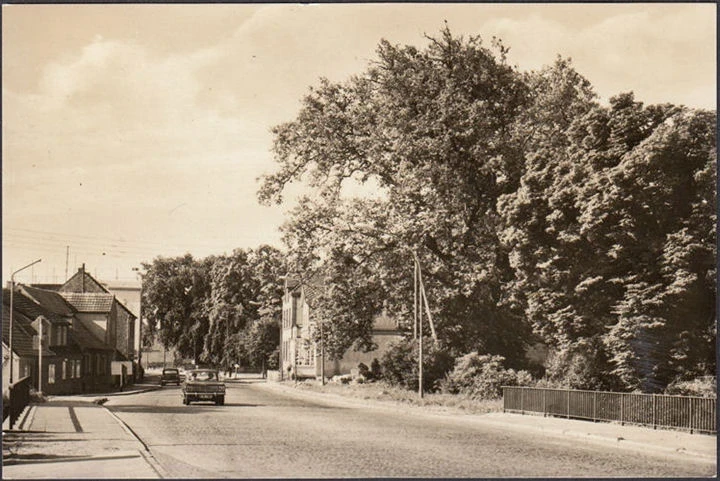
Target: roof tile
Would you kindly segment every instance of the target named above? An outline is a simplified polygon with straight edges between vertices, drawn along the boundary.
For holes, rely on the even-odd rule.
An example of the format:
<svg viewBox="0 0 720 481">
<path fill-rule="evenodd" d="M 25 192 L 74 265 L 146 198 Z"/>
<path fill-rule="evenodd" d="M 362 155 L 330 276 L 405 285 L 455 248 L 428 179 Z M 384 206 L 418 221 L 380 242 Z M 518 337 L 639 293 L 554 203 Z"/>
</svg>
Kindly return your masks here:
<svg viewBox="0 0 720 481">
<path fill-rule="evenodd" d="M 114 297 L 112 294 L 102 293 L 81 293 L 61 292 L 61 294 L 78 312 L 93 313 L 107 313 L 111 312 Z"/>
</svg>

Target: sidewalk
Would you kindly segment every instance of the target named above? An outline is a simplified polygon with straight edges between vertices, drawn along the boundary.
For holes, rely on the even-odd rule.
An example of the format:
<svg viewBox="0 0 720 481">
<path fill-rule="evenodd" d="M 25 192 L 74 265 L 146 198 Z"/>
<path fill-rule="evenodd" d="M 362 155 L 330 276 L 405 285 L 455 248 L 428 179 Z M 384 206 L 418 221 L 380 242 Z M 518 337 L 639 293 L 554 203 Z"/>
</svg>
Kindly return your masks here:
<svg viewBox="0 0 720 481">
<path fill-rule="evenodd" d="M 50 478 L 88 478 L 92 479 L 111 478 L 162 478 L 163 472 L 142 444 L 122 422 L 106 409 L 87 400 L 69 400 L 69 396 L 64 398 L 56 397 L 45 403 L 31 405 L 28 412 L 23 414 L 17 430 L 3 431 L 3 479 Z"/>
<path fill-rule="evenodd" d="M 643 453 L 651 453 L 666 457 L 676 457 L 717 465 L 717 435 L 710 435 L 660 429 L 615 423 L 594 422 L 536 415 L 525 415 L 500 412 L 474 415 L 452 410 L 440 411 L 436 409 L 390 402 L 364 400 L 337 395 L 295 389 L 294 387 L 279 383 L 268 382 L 257 385 L 267 389 L 277 390 L 297 397 L 340 405 L 387 410 L 459 422 L 532 433 L 540 433 L 551 437 L 570 438 L 579 442 L 591 444 L 602 444 L 620 449 Z"/>
</svg>

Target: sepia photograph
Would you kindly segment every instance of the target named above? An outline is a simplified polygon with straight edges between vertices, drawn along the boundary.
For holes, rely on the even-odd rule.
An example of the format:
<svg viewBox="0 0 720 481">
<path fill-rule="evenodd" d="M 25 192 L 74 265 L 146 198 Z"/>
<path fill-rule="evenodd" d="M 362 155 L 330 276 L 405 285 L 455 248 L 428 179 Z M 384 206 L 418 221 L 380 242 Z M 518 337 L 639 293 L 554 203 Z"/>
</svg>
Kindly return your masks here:
<svg viewBox="0 0 720 481">
<path fill-rule="evenodd" d="M 707 478 L 717 477 L 717 7 L 715 3 L 404 2 L 338 3 L 32 3 L 2 1 L 2 479 Z"/>
</svg>

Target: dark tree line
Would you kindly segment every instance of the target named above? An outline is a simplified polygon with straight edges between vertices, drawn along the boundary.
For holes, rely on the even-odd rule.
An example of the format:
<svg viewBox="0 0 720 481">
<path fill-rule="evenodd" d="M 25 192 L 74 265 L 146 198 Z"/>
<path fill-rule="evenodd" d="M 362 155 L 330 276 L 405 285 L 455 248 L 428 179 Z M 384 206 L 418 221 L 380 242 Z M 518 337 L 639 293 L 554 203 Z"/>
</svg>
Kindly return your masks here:
<svg viewBox="0 0 720 481">
<path fill-rule="evenodd" d="M 213 256 L 196 260 L 189 254 L 172 258 L 159 257 L 144 265 L 142 310 L 149 324 L 149 335 L 165 346 L 175 348 L 182 357 L 217 366 L 229 366 L 236 363 L 257 368 L 276 367 L 282 308 L 283 277 L 286 272 L 284 255 L 274 247 L 262 246 L 256 249 L 236 249 L 231 255 Z"/>
<path fill-rule="evenodd" d="M 472 352 L 503 356 L 512 368 L 532 368 L 548 378 L 573 387 L 658 391 L 677 380 L 715 373 L 716 296 L 716 113 L 672 105 L 645 105 L 623 92 L 601 106 L 590 83 L 563 57 L 539 71 L 521 72 L 507 63 L 507 48 L 496 39 L 487 47 L 479 37 L 457 38 L 446 28 L 423 49 L 380 42 L 376 58 L 366 70 L 339 84 L 324 79 L 308 93 L 296 118 L 273 129 L 277 172 L 264 178 L 258 197 L 265 203 L 279 202 L 288 183 L 303 180 L 313 189 L 292 212 L 284 228 L 291 269 L 320 274 L 328 287 L 316 304 L 317 315 L 328 320 L 324 334 L 328 353 L 339 357 L 347 348 L 372 349 L 371 320 L 384 309 L 409 329 L 412 316 L 412 256 L 415 251 L 423 266 L 427 291 L 442 346 L 456 357 Z M 550 351 L 543 366 L 532 366 L 525 352 L 540 341 Z M 363 195 L 350 195 L 357 183 L 368 187 Z"/>
</svg>

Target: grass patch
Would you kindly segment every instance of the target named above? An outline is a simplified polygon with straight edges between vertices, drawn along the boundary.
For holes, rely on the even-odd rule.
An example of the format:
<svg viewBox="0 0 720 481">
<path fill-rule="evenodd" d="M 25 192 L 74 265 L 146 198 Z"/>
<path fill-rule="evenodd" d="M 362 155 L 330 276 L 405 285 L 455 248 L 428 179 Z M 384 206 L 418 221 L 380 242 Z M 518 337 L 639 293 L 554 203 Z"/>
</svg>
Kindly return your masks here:
<svg viewBox="0 0 720 481">
<path fill-rule="evenodd" d="M 345 384 L 329 382 L 323 386 L 319 380 L 306 380 L 297 383 L 297 388 L 301 390 L 332 394 L 355 399 L 377 401 L 428 408 L 429 410 L 472 414 L 482 414 L 502 411 L 502 399 L 486 400 L 476 400 L 464 395 L 456 394 L 426 393 L 423 398 L 419 398 L 418 393 L 382 382 L 376 382 L 359 384 L 355 383 Z"/>
</svg>

